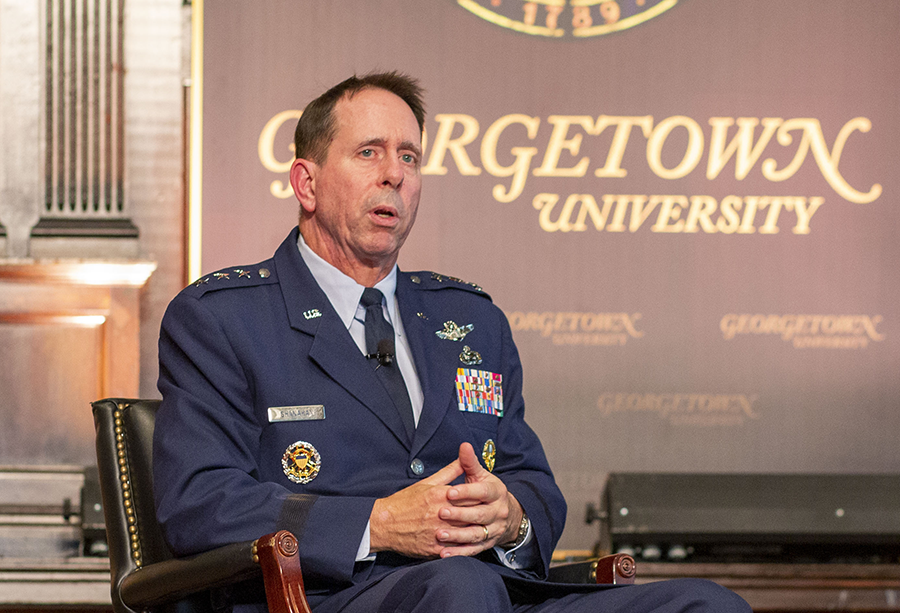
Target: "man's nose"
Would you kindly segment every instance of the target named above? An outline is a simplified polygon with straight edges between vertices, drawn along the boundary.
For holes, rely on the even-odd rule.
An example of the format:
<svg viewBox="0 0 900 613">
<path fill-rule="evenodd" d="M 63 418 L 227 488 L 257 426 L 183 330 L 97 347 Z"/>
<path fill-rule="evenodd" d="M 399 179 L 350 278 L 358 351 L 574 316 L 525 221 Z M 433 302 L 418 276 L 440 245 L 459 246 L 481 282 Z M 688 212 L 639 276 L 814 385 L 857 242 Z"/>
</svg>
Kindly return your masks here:
<svg viewBox="0 0 900 613">
<path fill-rule="evenodd" d="M 383 167 L 383 171 L 382 185 L 388 185 L 396 189 L 402 184 L 404 177 L 404 171 L 401 162 L 397 156 L 386 156 Z"/>
</svg>

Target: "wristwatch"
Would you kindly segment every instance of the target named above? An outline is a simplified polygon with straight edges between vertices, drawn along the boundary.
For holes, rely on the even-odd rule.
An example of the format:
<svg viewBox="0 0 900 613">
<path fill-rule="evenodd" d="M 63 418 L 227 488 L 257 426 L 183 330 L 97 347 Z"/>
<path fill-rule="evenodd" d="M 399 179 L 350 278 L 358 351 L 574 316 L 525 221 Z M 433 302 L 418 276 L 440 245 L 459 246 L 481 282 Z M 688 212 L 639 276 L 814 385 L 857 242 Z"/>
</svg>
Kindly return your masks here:
<svg viewBox="0 0 900 613">
<path fill-rule="evenodd" d="M 517 537 L 514 544 L 514 548 L 520 546 L 524 541 L 528 534 L 530 522 L 527 516 L 523 511 L 522 519 L 519 526 Z"/>
</svg>

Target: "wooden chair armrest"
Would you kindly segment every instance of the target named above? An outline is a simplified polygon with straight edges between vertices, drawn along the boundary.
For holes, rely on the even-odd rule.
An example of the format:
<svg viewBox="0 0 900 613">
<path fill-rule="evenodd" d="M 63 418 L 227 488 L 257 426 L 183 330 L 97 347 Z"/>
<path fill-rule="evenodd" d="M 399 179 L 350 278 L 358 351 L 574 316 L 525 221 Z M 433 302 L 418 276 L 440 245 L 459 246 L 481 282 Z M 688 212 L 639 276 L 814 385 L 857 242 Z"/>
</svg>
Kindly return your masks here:
<svg viewBox="0 0 900 613">
<path fill-rule="evenodd" d="M 270 613 L 310 613 L 304 592 L 296 538 L 289 531 L 281 531 L 250 541 L 229 545 L 191 557 L 168 560 L 143 567 L 125 577 L 120 587 L 121 596 L 125 606 L 137 611 L 150 607 L 178 601 L 192 594 L 236 583 L 263 574 Z"/>
<path fill-rule="evenodd" d="M 635 575 L 635 560 L 629 555 L 620 553 L 605 556 L 598 559 L 559 565 L 550 568 L 548 579 L 553 582 L 570 583 L 589 583 L 623 585 L 634 583 Z"/>
<path fill-rule="evenodd" d="M 294 535 L 287 531 L 283 530 L 276 533 L 267 535 L 258 539 L 256 548 L 257 558 L 263 571 L 269 613 L 312 613 L 306 598 L 298 553 L 299 545 Z"/>
</svg>

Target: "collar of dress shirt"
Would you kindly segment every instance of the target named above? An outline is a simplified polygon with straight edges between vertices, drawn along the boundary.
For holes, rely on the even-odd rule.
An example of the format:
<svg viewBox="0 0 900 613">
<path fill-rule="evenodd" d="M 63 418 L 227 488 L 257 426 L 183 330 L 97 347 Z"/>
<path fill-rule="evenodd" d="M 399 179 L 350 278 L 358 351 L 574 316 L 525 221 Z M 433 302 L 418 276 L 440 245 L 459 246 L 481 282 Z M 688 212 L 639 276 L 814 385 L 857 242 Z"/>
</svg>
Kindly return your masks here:
<svg viewBox="0 0 900 613">
<path fill-rule="evenodd" d="M 303 259 L 314 278 L 329 300 L 344 325 L 348 330 L 356 314 L 365 287 L 317 255 L 305 242 L 302 235 L 298 237 L 298 248 Z M 395 265 L 387 276 L 375 285 L 385 296 L 388 314 L 392 323 L 397 321 L 397 309 L 395 293 L 398 267 Z"/>
</svg>

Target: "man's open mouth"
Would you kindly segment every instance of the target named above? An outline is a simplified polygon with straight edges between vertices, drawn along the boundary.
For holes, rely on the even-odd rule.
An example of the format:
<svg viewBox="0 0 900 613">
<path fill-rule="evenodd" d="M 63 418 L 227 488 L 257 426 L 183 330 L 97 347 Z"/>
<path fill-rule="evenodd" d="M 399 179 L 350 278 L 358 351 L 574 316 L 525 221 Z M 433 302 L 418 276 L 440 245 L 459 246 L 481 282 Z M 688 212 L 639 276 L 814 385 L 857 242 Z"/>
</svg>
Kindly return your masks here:
<svg viewBox="0 0 900 613">
<path fill-rule="evenodd" d="M 389 208 L 378 207 L 373 211 L 376 216 L 386 219 L 396 217 L 396 214 L 394 210 Z"/>
</svg>

